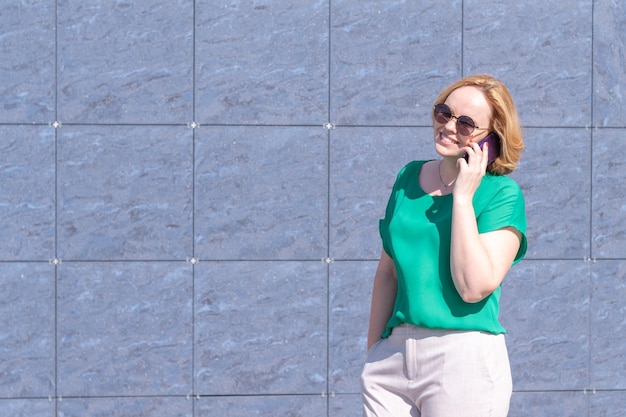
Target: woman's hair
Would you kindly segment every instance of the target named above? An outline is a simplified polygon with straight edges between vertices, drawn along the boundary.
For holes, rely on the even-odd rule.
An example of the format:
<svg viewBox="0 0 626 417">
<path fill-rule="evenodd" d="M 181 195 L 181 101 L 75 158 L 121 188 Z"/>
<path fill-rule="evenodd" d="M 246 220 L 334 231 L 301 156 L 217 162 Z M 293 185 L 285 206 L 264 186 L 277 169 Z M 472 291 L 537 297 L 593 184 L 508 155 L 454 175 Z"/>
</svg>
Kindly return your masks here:
<svg viewBox="0 0 626 417">
<path fill-rule="evenodd" d="M 436 99 L 435 104 L 443 103 L 453 91 L 459 88 L 469 86 L 475 87 L 483 92 L 492 110 L 492 117 L 490 130 L 497 133 L 502 138 L 500 155 L 488 166 L 487 171 L 493 174 L 501 175 L 508 174 L 514 171 L 523 151 L 524 146 L 521 128 L 516 108 L 510 93 L 506 86 L 499 80 L 488 74 L 476 74 L 465 77 L 445 88 Z"/>
</svg>

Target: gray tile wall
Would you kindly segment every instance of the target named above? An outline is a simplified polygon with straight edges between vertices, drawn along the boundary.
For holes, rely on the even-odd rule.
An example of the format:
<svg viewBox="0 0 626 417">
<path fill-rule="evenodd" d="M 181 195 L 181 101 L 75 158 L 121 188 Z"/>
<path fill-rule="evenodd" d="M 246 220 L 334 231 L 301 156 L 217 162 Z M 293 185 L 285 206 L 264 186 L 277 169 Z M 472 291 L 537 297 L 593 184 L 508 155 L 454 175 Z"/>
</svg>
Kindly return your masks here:
<svg viewBox="0 0 626 417">
<path fill-rule="evenodd" d="M 626 142 L 626 2 L 603 0 L 538 0 L 511 2 L 503 0 L 388 1 L 40 0 L 1 0 L 0 5 L 0 178 L 0 416 L 359 416 L 358 378 L 363 360 L 371 285 L 380 249 L 377 226 L 396 172 L 409 160 L 435 157 L 430 143 L 429 108 L 438 90 L 465 74 L 488 71 L 507 82 L 516 100 L 525 129 L 527 149 L 515 177 L 527 198 L 530 246 L 527 259 L 513 269 L 504 284 L 502 320 L 505 324 L 515 380 L 510 416 L 626 416 L 626 164 L 623 159 Z"/>
</svg>

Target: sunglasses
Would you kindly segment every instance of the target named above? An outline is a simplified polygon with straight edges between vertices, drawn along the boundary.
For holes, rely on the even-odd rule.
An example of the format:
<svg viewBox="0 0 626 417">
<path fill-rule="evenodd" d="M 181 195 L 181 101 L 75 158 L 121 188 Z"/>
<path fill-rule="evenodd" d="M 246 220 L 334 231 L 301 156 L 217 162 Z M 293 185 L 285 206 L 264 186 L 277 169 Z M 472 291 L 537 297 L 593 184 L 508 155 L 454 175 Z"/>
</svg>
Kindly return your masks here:
<svg viewBox="0 0 626 417">
<path fill-rule="evenodd" d="M 452 118 L 456 119 L 456 129 L 459 134 L 463 136 L 470 136 L 477 130 L 488 130 L 488 128 L 479 128 L 469 116 L 455 116 L 447 104 L 442 103 L 434 106 L 433 111 L 434 118 L 438 123 L 447 124 Z"/>
</svg>

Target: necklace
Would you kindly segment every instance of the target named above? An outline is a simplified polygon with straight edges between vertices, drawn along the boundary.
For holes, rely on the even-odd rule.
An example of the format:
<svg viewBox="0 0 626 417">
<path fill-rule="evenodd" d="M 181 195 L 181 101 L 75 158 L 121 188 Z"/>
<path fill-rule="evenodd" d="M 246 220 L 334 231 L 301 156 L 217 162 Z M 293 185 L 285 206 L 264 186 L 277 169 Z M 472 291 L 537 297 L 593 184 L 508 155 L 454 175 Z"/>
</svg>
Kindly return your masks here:
<svg viewBox="0 0 626 417">
<path fill-rule="evenodd" d="M 438 168 L 438 172 L 440 181 L 444 188 L 445 189 L 446 189 L 452 185 L 455 182 L 456 178 L 453 179 L 450 183 L 446 184 L 443 180 L 441 172 L 441 168 L 443 160 L 442 159 L 439 163 Z"/>
</svg>

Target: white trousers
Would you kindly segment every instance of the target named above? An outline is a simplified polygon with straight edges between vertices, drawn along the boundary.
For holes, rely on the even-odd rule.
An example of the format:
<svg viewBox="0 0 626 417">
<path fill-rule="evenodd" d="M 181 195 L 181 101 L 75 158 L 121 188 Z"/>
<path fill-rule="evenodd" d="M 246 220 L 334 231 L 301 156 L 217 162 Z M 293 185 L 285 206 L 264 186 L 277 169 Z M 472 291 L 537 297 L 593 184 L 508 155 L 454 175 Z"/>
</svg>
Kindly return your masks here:
<svg viewBox="0 0 626 417">
<path fill-rule="evenodd" d="M 504 335 L 494 335 L 486 332 L 434 330 L 408 325 L 402 325 L 393 329 L 392 333 L 388 338 L 380 340 L 370 348 L 361 377 L 364 417 L 507 417 L 512 391 L 512 382 L 509 362 Z"/>
</svg>

